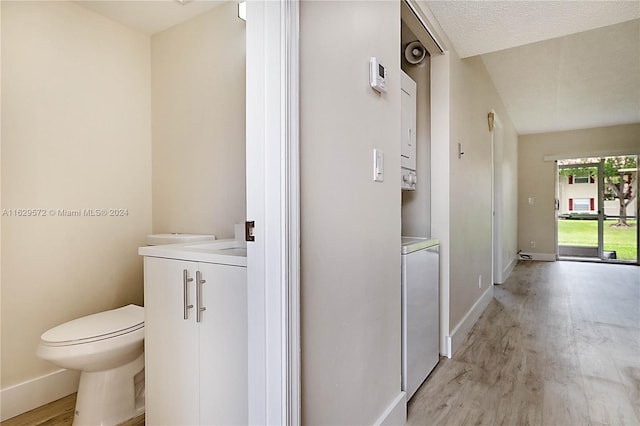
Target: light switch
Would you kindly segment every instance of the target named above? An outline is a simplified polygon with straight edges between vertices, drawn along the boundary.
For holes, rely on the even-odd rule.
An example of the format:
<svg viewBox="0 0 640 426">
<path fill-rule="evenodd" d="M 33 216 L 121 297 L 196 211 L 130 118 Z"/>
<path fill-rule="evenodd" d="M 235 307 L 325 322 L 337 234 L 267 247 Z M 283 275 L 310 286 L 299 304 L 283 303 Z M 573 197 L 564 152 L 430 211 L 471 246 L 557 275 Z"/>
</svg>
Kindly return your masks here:
<svg viewBox="0 0 640 426">
<path fill-rule="evenodd" d="M 534 198 L 532 197 L 528 197 L 528 203 L 529 205 L 533 205 L 534 203 Z"/>
<path fill-rule="evenodd" d="M 382 150 L 373 149 L 373 180 L 377 182 L 383 182 L 384 176 L 384 154 Z"/>
</svg>

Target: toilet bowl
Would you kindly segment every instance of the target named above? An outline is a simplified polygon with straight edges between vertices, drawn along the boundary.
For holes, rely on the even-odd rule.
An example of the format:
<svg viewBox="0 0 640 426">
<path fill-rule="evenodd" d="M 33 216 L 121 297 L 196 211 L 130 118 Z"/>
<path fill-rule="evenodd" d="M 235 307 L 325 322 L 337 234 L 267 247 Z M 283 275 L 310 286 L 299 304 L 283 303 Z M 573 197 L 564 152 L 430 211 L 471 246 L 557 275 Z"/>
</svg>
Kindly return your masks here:
<svg viewBox="0 0 640 426">
<path fill-rule="evenodd" d="M 108 426 L 117 425 L 144 413 L 144 308 L 136 305 L 128 305 L 123 307 L 82 317 L 57 326 L 43 333 L 37 349 L 37 356 L 61 367 L 81 371 L 73 424 L 74 426 L 95 425 Z M 208 236 L 187 234 L 148 235 L 149 245 L 191 242 L 206 239 L 214 240 L 216 236 Z"/>
<path fill-rule="evenodd" d="M 144 382 L 143 378 L 144 360 L 143 350 L 144 330 L 144 308 L 134 305 L 129 305 L 124 307 L 87 316 L 59 325 L 42 334 L 36 354 L 41 358 L 68 369 L 81 371 L 80 380 L 73 425 L 115 425 L 144 413 Z"/>
</svg>

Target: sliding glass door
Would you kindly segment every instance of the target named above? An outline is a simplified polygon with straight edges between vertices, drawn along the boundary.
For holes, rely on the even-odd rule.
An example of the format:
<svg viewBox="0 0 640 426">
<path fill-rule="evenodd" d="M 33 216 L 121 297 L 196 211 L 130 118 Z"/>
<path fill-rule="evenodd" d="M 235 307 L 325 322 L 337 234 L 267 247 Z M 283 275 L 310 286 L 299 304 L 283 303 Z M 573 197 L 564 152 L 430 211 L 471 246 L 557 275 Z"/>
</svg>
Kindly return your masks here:
<svg viewBox="0 0 640 426">
<path fill-rule="evenodd" d="M 638 239 L 637 156 L 632 156 L 609 157 L 563 160 L 558 162 L 557 189 L 557 227 L 558 257 L 566 259 L 588 259 L 615 262 L 638 262 Z"/>
<path fill-rule="evenodd" d="M 600 201 L 599 179 L 598 179 L 600 164 L 599 159 L 576 159 L 559 161 L 558 166 L 558 257 L 565 258 L 600 259 L 602 250 L 601 241 L 602 227 Z"/>
</svg>

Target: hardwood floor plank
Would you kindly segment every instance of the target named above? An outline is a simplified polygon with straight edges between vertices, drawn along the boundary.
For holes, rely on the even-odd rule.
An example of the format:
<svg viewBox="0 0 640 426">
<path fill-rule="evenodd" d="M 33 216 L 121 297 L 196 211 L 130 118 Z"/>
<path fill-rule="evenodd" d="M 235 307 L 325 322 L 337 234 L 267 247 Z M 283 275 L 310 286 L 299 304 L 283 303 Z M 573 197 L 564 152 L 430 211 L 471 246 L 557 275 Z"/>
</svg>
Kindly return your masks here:
<svg viewBox="0 0 640 426">
<path fill-rule="evenodd" d="M 459 390 L 464 382 L 470 380 L 471 375 L 474 367 L 465 363 L 460 362 L 453 360 L 442 359 L 434 371 L 422 387 L 418 389 L 408 408 L 408 425 L 424 425 L 426 420 L 429 424 L 443 424 L 445 420 L 451 417 L 459 395 Z"/>
<path fill-rule="evenodd" d="M 591 423 L 601 425 L 638 425 L 640 422 L 636 414 L 636 409 L 629 398 L 628 387 L 618 383 L 597 377 L 584 376 L 584 380 L 587 399 L 589 401 L 588 410 Z"/>
<path fill-rule="evenodd" d="M 7 420 L 1 423 L 2 426 L 46 425 L 50 426 L 67 425 L 72 425 L 76 398 L 76 393 L 73 394 L 35 409 L 16 417 Z"/>
<path fill-rule="evenodd" d="M 542 423 L 546 425 L 589 425 L 588 405 L 581 376 L 573 383 L 562 383 L 550 380 L 544 382 L 544 394 L 542 416 Z"/>
<path fill-rule="evenodd" d="M 0 423 L 1 426 L 71 426 L 73 422 L 76 398 L 76 393 L 68 396 L 40 407 L 18 416 L 4 421 Z M 123 423 L 119 426 L 145 426 L 145 418 L 144 414 L 135 418 Z"/>
<path fill-rule="evenodd" d="M 626 388 L 628 392 L 628 396 L 637 417 L 640 421 L 640 357 L 639 357 L 632 361 L 616 358 L 614 360 L 618 369 L 623 384 Z"/>
<path fill-rule="evenodd" d="M 449 417 L 445 419 L 444 424 L 451 425 L 492 425 L 496 424 L 496 416 L 499 398 L 494 388 L 489 385 L 471 380 L 467 380 L 462 384 L 461 395 L 464 395 L 464 399 L 458 397 Z"/>
<path fill-rule="evenodd" d="M 637 266 L 597 264 L 574 262 L 520 262 L 504 285 L 494 287 L 494 298 L 451 360 L 443 360 L 409 403 L 408 425 L 468 424 L 543 425 L 639 425 L 640 415 L 640 270 Z"/>
</svg>

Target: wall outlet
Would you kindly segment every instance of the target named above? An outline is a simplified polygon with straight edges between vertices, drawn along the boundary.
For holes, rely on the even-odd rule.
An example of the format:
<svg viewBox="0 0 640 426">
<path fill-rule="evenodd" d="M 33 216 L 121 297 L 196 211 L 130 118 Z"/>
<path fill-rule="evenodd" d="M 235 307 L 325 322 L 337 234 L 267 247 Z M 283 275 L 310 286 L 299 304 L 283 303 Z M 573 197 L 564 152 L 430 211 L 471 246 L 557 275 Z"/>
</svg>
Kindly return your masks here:
<svg viewBox="0 0 640 426">
<path fill-rule="evenodd" d="M 532 240 L 530 242 L 530 247 L 532 248 L 536 248 L 536 241 Z"/>
<path fill-rule="evenodd" d="M 479 275 L 478 280 L 478 284 L 479 288 L 482 288 L 482 275 Z"/>
</svg>

